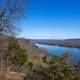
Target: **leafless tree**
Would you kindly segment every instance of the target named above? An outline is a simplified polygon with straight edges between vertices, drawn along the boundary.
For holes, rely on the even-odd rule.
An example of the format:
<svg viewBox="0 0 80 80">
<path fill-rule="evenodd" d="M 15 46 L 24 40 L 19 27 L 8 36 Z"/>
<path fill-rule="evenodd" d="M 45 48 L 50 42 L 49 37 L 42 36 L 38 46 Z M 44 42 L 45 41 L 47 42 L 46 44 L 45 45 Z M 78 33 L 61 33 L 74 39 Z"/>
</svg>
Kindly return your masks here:
<svg viewBox="0 0 80 80">
<path fill-rule="evenodd" d="M 1 36 L 6 35 L 10 35 L 8 36 L 13 35 L 15 35 L 16 31 L 16 28 L 14 23 L 16 20 L 20 20 L 20 17 L 21 19 L 24 15 L 27 7 L 26 3 L 27 5 L 28 0 L 2 0 L 1 6 L 0 9 L 0 36 L 3 35 Z"/>
<path fill-rule="evenodd" d="M 23 19 L 24 14 L 27 14 L 25 13 L 27 8 L 28 0 L 1 0 L 0 4 L 1 2 L 0 7 L 0 39 L 1 37 L 0 42 L 0 63 L 3 63 L 3 60 L 4 56 L 7 57 L 7 54 L 5 53 L 8 48 L 7 46 L 5 51 L 5 46 L 6 46 L 4 42 L 6 41 L 2 41 L 5 39 L 5 35 L 7 37 L 13 36 L 14 37 L 15 36 L 17 32 L 17 28 L 15 24 L 17 23 L 15 22 L 18 22 L 22 17 Z"/>
</svg>

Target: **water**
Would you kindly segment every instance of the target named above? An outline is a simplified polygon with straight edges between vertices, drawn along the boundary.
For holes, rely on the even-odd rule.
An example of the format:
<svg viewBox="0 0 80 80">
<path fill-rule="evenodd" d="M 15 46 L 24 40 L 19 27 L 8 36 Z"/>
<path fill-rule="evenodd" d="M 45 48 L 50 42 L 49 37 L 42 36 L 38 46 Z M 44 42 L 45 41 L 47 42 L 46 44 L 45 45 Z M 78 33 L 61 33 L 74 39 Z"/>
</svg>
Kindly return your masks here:
<svg viewBox="0 0 80 80">
<path fill-rule="evenodd" d="M 54 54 L 58 56 L 62 56 L 64 53 L 68 51 L 69 53 L 69 55 L 71 55 L 70 63 L 75 64 L 79 62 L 80 60 L 80 49 L 78 48 L 71 48 L 65 47 L 55 46 L 42 44 L 36 44 L 39 48 L 43 48 L 48 50 L 51 54 Z"/>
</svg>

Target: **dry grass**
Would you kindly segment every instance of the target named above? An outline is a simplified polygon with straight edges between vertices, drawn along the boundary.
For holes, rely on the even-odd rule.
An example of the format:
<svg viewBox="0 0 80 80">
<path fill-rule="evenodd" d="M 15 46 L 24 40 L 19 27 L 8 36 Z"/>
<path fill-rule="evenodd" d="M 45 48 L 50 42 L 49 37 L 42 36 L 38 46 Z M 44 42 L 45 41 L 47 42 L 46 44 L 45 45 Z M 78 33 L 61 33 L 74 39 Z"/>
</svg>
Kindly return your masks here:
<svg viewBox="0 0 80 80">
<path fill-rule="evenodd" d="M 23 79 L 25 75 L 22 73 L 15 72 L 3 70 L 0 69 L 0 80 L 23 80 Z"/>
</svg>

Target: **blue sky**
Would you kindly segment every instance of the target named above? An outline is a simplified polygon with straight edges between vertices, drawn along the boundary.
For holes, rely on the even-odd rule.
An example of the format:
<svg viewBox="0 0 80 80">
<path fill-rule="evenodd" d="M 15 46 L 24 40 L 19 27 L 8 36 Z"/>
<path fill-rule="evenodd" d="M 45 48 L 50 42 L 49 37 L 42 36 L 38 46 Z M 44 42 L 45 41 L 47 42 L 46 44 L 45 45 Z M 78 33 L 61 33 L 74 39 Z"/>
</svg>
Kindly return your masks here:
<svg viewBox="0 0 80 80">
<path fill-rule="evenodd" d="M 30 8 L 28 13 L 26 13 L 27 18 L 23 20 L 22 21 L 18 26 L 21 27 L 22 32 L 21 33 L 19 36 L 22 37 L 24 37 L 32 39 L 58 39 L 73 38 L 80 38 L 80 0 L 32 0 L 30 3 L 29 8 Z"/>
</svg>

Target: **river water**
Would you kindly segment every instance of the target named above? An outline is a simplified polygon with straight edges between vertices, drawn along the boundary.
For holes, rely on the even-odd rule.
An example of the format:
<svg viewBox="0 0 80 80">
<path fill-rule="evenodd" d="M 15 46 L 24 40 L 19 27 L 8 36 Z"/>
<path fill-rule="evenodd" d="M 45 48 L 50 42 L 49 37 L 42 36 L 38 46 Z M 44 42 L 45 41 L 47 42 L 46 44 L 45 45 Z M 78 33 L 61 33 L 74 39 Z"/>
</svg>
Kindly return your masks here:
<svg viewBox="0 0 80 80">
<path fill-rule="evenodd" d="M 52 54 L 54 54 L 58 56 L 61 56 L 67 52 L 69 52 L 67 53 L 71 56 L 70 63 L 75 64 L 79 62 L 80 60 L 80 49 L 78 48 L 71 48 L 65 47 L 55 46 L 42 44 L 35 44 L 40 48 L 46 49 Z"/>
</svg>

